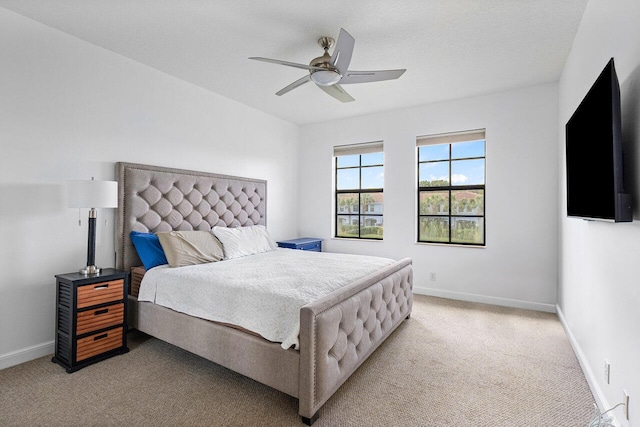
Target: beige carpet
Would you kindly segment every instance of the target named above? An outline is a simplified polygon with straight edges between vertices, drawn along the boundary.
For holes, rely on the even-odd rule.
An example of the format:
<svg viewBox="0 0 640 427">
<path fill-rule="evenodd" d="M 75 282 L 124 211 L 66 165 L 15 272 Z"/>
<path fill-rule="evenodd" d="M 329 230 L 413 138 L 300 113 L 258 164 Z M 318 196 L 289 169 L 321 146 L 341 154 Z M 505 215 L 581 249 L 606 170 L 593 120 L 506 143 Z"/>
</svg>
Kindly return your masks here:
<svg viewBox="0 0 640 427">
<path fill-rule="evenodd" d="M 551 314 L 420 296 L 416 296 L 413 314 L 322 408 L 316 426 L 552 426 L 585 427 L 591 416 L 593 398 L 571 347 L 556 316 Z M 129 335 L 131 351 L 70 374 L 46 357 L 0 371 L 0 426 L 138 425 L 269 426 L 298 426 L 297 400 L 158 340 L 134 332 Z"/>
</svg>

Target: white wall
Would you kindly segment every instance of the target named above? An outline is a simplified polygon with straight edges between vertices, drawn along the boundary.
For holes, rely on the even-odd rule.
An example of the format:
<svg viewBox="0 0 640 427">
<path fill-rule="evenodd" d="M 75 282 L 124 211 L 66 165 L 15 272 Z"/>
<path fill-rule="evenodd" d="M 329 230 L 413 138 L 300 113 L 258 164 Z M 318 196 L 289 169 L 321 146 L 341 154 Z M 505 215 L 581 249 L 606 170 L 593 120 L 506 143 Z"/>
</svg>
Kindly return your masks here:
<svg viewBox="0 0 640 427">
<path fill-rule="evenodd" d="M 301 127 L 299 163 L 299 213 L 298 220 L 300 235 L 325 238 L 324 248 L 333 252 L 361 253 L 398 258 L 409 257 L 413 259 L 416 292 L 514 306 L 555 311 L 557 285 L 557 213 L 558 207 L 557 112 L 557 84 L 547 84 L 502 93 L 331 122 Z M 416 244 L 416 136 L 486 127 L 486 249 Z M 332 161 L 333 145 L 384 140 L 385 164 L 384 242 L 332 239 Z M 436 281 L 430 281 L 430 272 L 436 272 Z"/>
<path fill-rule="evenodd" d="M 87 211 L 82 212 L 82 226 L 78 227 L 78 211 L 66 208 L 65 180 L 74 179 L 114 179 L 115 161 L 124 161 L 161 165 L 266 179 L 268 183 L 268 225 L 273 238 L 280 239 L 294 235 L 297 228 L 295 211 L 297 192 L 295 167 L 298 133 L 296 126 L 240 104 L 0 8 L 0 222 L 0 368 L 53 352 L 55 295 L 55 274 L 74 271 L 86 264 Z M 102 210 L 98 214 L 97 262 L 100 267 L 114 266 L 114 211 Z"/>
<path fill-rule="evenodd" d="M 561 314 L 594 393 L 604 408 L 608 408 L 622 401 L 622 389 L 626 389 L 630 396 L 630 421 L 625 420 L 620 409 L 614 411 L 620 426 L 640 425 L 640 270 L 640 119 L 640 2 L 636 0 L 590 0 L 587 7 L 559 84 L 559 148 L 561 163 L 560 225 L 561 241 L 561 259 L 558 300 Z M 564 125 L 608 61 L 614 56 L 621 88 L 625 158 L 627 180 L 634 199 L 634 222 L 616 224 L 584 221 L 565 218 Z M 611 384 L 605 384 L 603 369 L 605 357 L 611 364 Z"/>
</svg>

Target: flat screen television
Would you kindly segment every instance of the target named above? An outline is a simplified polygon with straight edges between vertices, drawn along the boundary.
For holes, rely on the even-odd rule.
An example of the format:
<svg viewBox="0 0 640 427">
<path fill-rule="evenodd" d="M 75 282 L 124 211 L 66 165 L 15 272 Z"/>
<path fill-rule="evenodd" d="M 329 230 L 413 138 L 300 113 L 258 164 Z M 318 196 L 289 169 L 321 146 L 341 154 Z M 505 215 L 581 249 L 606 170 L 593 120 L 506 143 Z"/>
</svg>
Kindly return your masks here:
<svg viewBox="0 0 640 427">
<path fill-rule="evenodd" d="M 566 125 L 567 216 L 583 219 L 622 222 L 631 222 L 633 218 L 631 195 L 625 192 L 624 181 L 620 91 L 613 57 L 588 92 Z"/>
</svg>

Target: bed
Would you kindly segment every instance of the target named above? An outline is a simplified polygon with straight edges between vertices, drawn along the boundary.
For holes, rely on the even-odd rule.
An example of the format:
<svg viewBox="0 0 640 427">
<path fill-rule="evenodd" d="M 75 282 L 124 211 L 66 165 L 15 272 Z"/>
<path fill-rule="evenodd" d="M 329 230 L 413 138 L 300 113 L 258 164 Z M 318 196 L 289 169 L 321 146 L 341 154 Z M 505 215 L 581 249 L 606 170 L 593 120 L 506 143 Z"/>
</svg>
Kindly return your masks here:
<svg viewBox="0 0 640 427">
<path fill-rule="evenodd" d="M 299 311 L 298 348 L 283 349 L 280 343 L 269 341 L 257 335 L 236 327 L 188 315 L 148 301 L 137 301 L 137 286 L 132 286 L 129 302 L 129 326 L 198 355 L 298 399 L 300 416 L 305 424 L 311 425 L 318 417 L 320 408 L 379 345 L 410 315 L 413 301 L 412 292 L 413 273 L 410 259 L 405 258 L 387 265 L 303 306 Z M 130 232 L 158 232 L 176 230 L 209 230 L 213 227 L 245 227 L 266 224 L 267 182 L 261 180 L 147 165 L 120 162 L 115 165 L 119 191 L 119 204 L 116 229 L 116 268 L 129 271 L 142 264 L 129 236 Z M 140 270 L 135 268 L 131 283 L 140 283 Z"/>
</svg>

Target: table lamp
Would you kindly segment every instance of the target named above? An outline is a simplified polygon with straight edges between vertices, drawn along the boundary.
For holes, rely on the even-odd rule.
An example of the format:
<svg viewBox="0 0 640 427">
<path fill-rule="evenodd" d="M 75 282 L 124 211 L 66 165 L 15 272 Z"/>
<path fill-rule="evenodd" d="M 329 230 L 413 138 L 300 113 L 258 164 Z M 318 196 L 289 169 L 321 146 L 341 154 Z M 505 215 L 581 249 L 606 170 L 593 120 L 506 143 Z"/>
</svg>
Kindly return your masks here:
<svg viewBox="0 0 640 427">
<path fill-rule="evenodd" d="M 95 266 L 95 252 L 97 208 L 117 208 L 118 202 L 118 190 L 116 181 L 97 181 L 92 178 L 91 180 L 83 180 L 69 181 L 67 185 L 68 197 L 68 208 L 90 208 L 88 223 L 89 228 L 88 235 L 87 260 L 87 265 L 78 272 L 84 275 L 99 275 L 101 269 Z"/>
</svg>

